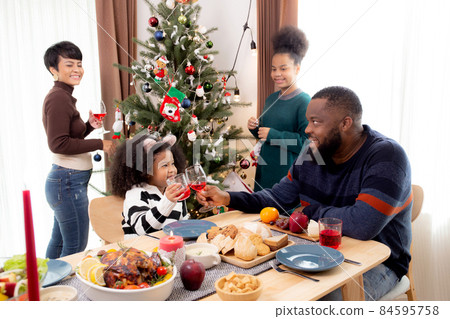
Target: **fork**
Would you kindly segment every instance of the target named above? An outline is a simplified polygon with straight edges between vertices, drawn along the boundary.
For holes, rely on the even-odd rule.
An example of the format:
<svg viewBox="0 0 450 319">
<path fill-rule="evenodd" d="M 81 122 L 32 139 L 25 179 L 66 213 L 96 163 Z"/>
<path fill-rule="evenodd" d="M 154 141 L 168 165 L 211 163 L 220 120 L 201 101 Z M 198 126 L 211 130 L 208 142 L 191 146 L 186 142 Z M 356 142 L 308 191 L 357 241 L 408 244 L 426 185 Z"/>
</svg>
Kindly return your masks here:
<svg viewBox="0 0 450 319">
<path fill-rule="evenodd" d="M 310 277 L 296 272 L 283 269 L 278 266 L 272 261 L 270 264 L 275 271 L 282 273 L 287 272 L 301 277 L 307 279 L 311 280 L 315 282 L 319 282 L 319 280 Z"/>
</svg>

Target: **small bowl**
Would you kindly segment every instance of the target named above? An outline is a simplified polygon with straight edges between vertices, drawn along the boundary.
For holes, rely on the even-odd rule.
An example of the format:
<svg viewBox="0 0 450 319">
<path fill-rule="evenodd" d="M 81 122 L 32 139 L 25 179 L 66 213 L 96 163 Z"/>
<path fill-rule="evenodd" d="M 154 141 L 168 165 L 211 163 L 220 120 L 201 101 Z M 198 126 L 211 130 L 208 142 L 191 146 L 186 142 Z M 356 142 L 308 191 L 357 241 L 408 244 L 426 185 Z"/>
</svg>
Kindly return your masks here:
<svg viewBox="0 0 450 319">
<path fill-rule="evenodd" d="M 262 283 L 258 277 L 249 275 L 241 274 L 235 274 L 239 277 L 250 276 L 256 279 L 258 285 L 257 289 L 250 292 L 242 293 L 232 293 L 224 291 L 223 287 L 226 280 L 226 276 L 219 278 L 215 283 L 215 288 L 218 295 L 222 300 L 227 301 L 254 301 L 258 299 L 262 293 L 263 287 Z"/>
<path fill-rule="evenodd" d="M 40 300 L 43 301 L 76 301 L 78 297 L 78 292 L 76 288 L 70 286 L 62 285 L 57 285 L 55 286 L 48 287 L 40 290 Z"/>
<path fill-rule="evenodd" d="M 90 300 L 97 301 L 164 301 L 171 295 L 173 288 L 175 279 L 177 275 L 177 269 L 175 265 L 173 265 L 173 270 L 172 277 L 164 283 L 154 286 L 148 288 L 134 289 L 129 290 L 109 288 L 110 287 L 103 287 L 90 282 L 82 278 L 77 271 L 76 276 L 82 285 L 83 292 Z M 169 259 L 162 257 L 163 261 L 170 263 Z"/>
<path fill-rule="evenodd" d="M 186 250 L 186 259 L 192 259 L 204 265 L 205 269 L 208 269 L 221 263 L 221 258 L 218 253 L 218 249 L 215 245 L 207 243 L 196 243 L 185 246 Z M 201 252 L 201 254 L 197 253 Z"/>
</svg>

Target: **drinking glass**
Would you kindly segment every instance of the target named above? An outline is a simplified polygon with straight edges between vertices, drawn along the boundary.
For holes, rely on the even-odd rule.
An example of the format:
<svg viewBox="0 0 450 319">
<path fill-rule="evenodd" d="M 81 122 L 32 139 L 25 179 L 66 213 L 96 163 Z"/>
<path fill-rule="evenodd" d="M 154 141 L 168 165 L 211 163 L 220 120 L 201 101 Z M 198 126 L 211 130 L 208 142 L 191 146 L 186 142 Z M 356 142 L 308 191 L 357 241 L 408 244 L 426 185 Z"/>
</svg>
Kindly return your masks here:
<svg viewBox="0 0 450 319">
<path fill-rule="evenodd" d="M 321 246 L 326 246 L 332 248 L 337 249 L 341 246 L 342 230 L 342 220 L 337 218 L 320 218 L 319 221 L 319 241 Z"/>
<path fill-rule="evenodd" d="M 101 130 L 102 129 L 99 133 L 100 135 L 109 133 L 111 131 L 106 131 L 103 126 L 103 119 L 106 115 L 106 107 L 103 101 L 100 102 L 100 107 L 99 111 L 100 111 L 99 113 L 95 113 L 93 114 L 95 118 L 102 122 Z"/>
<path fill-rule="evenodd" d="M 177 184 L 175 183 L 180 183 L 182 188 L 183 188 L 183 197 L 177 201 L 183 201 L 189 197 L 190 195 L 190 189 L 184 173 L 181 173 L 171 177 L 166 180 L 167 184 L 168 185 Z"/>
<path fill-rule="evenodd" d="M 194 190 L 198 192 L 199 192 L 205 188 L 207 183 L 207 177 L 201 165 L 197 164 L 195 164 L 191 166 L 187 168 L 186 167 L 185 173 L 188 181 L 188 185 Z M 213 206 L 205 206 L 201 208 L 200 207 L 199 212 L 204 213 L 210 211 L 215 207 Z"/>
</svg>

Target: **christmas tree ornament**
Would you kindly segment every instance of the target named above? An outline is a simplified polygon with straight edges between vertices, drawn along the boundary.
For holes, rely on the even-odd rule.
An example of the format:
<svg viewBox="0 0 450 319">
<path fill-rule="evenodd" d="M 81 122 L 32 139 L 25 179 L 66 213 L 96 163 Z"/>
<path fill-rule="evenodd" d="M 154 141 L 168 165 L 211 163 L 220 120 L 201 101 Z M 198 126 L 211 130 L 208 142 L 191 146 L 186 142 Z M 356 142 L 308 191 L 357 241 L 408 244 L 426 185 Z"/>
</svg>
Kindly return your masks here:
<svg viewBox="0 0 450 319">
<path fill-rule="evenodd" d="M 221 157 L 220 156 L 216 156 L 214 159 L 215 163 L 218 164 L 221 162 Z"/>
<path fill-rule="evenodd" d="M 190 130 L 189 132 L 188 130 L 187 136 L 189 141 L 193 142 L 195 141 L 197 136 L 196 137 L 196 133 L 192 130 Z"/>
<path fill-rule="evenodd" d="M 142 91 L 146 93 L 152 92 L 150 91 L 152 90 L 149 82 L 147 82 L 143 84 L 142 87 Z"/>
<path fill-rule="evenodd" d="M 172 122 L 176 122 L 180 121 L 180 114 L 179 109 L 181 105 L 179 101 L 176 97 L 171 97 L 167 95 L 166 95 L 160 108 L 160 112 L 163 117 L 168 120 Z"/>
<path fill-rule="evenodd" d="M 198 125 L 198 119 L 196 115 L 194 113 L 191 118 L 193 123 L 195 124 L 193 125 Z"/>
<path fill-rule="evenodd" d="M 95 160 L 93 161 L 100 162 L 102 158 L 100 154 L 98 153 L 96 153 L 93 158 Z"/>
<path fill-rule="evenodd" d="M 167 94 L 170 97 L 174 97 L 178 99 L 178 101 L 183 101 L 186 97 L 186 95 L 185 94 L 174 87 L 175 83 L 176 82 L 172 82 L 171 86 Z"/>
<path fill-rule="evenodd" d="M 222 103 L 225 104 L 230 104 L 231 102 L 231 93 L 227 91 L 227 93 L 226 91 L 222 100 Z"/>
<path fill-rule="evenodd" d="M 197 29 L 197 31 L 201 33 L 202 34 L 206 33 L 207 29 L 205 26 L 201 25 L 199 25 Z"/>
<path fill-rule="evenodd" d="M 181 107 L 185 108 L 189 108 L 191 106 L 191 102 L 188 98 L 184 98 L 181 103 Z"/>
<path fill-rule="evenodd" d="M 175 5 L 175 1 L 173 0 L 167 0 L 165 4 L 166 4 L 166 6 L 170 9 L 174 9 Z"/>
<path fill-rule="evenodd" d="M 240 163 L 240 167 L 243 169 L 248 169 L 250 166 L 250 162 L 246 159 L 245 158 L 241 160 Z"/>
<path fill-rule="evenodd" d="M 157 27 L 159 22 L 157 18 L 156 17 L 153 17 L 149 18 L 148 22 L 151 27 Z"/>
<path fill-rule="evenodd" d="M 155 39 L 158 41 L 162 41 L 164 39 L 164 35 L 163 31 L 158 30 L 158 32 L 157 30 L 154 34 Z"/>
<path fill-rule="evenodd" d="M 239 176 L 243 179 L 246 179 L 247 177 L 248 176 L 244 173 L 243 173 Z"/>
<path fill-rule="evenodd" d="M 187 28 L 190 28 L 192 25 L 191 21 L 189 19 L 185 24 L 186 29 Z"/>
<path fill-rule="evenodd" d="M 202 85 L 198 85 L 197 89 L 196 90 L 196 95 L 199 97 L 203 97 L 205 92 L 204 93 L 204 89 Z"/>
<path fill-rule="evenodd" d="M 131 126 L 133 126 L 137 123 L 134 121 L 130 121 L 128 125 Z"/>
<path fill-rule="evenodd" d="M 212 55 L 208 55 L 208 58 L 209 62 L 215 61 L 214 60 L 214 56 Z"/>
<path fill-rule="evenodd" d="M 208 55 L 204 55 L 203 58 L 204 60 L 208 60 Z"/>
<path fill-rule="evenodd" d="M 195 37 L 194 35 L 193 41 L 197 43 L 197 44 L 201 42 L 201 41 L 200 37 L 196 35 Z"/>
<path fill-rule="evenodd" d="M 114 132 L 112 138 L 113 139 L 120 139 L 122 128 L 123 130 L 123 126 L 122 113 L 117 104 L 115 114 L 115 121 L 113 124 L 112 128 Z"/>
<path fill-rule="evenodd" d="M 186 67 L 185 69 L 185 73 L 189 75 L 193 75 L 195 71 L 195 67 L 190 64 L 190 62 L 188 62 Z"/>
<path fill-rule="evenodd" d="M 207 48 L 212 48 L 213 46 L 213 42 L 211 41 L 207 41 L 205 45 L 206 45 Z"/>
<path fill-rule="evenodd" d="M 190 2 L 192 0 L 177 0 L 175 1 L 182 4 L 186 4 Z"/>
<path fill-rule="evenodd" d="M 167 69 L 166 65 L 167 65 L 169 61 L 167 60 L 165 56 L 160 56 L 156 62 L 157 63 L 157 67 L 153 70 L 153 72 L 155 75 L 155 79 L 160 81 L 161 80 L 167 75 Z"/>
<path fill-rule="evenodd" d="M 223 122 L 224 122 L 228 121 L 228 117 L 226 116 L 222 118 Z"/>
<path fill-rule="evenodd" d="M 185 24 L 187 21 L 187 17 L 183 15 L 180 15 L 178 18 L 178 22 L 181 24 Z"/>
<path fill-rule="evenodd" d="M 209 125 L 205 125 L 207 126 L 204 126 L 203 130 L 208 133 L 211 131 L 211 127 Z"/>
<path fill-rule="evenodd" d="M 207 92 L 211 91 L 213 89 L 213 85 L 210 82 L 206 81 L 205 83 L 204 81 L 203 88 L 204 86 L 204 91 Z"/>
</svg>

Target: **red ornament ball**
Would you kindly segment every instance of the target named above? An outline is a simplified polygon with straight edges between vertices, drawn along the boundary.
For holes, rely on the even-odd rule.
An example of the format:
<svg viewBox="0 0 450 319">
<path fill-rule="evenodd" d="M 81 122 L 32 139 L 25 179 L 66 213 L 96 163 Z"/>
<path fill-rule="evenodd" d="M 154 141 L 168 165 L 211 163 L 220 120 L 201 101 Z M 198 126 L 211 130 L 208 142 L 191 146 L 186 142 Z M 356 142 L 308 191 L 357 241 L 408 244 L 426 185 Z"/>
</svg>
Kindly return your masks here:
<svg viewBox="0 0 450 319">
<path fill-rule="evenodd" d="M 243 169 L 248 169 L 250 166 L 250 162 L 246 159 L 242 159 L 240 162 L 240 167 Z"/>
<path fill-rule="evenodd" d="M 208 55 L 204 55 L 203 57 L 206 61 L 208 59 Z"/>
<path fill-rule="evenodd" d="M 178 3 L 185 4 L 191 1 L 192 0 L 176 0 Z"/>
<path fill-rule="evenodd" d="M 159 21 L 158 20 L 156 17 L 151 17 L 148 21 L 148 22 L 151 27 L 155 27 L 158 26 Z"/>
<path fill-rule="evenodd" d="M 195 70 L 194 66 L 190 65 L 191 66 L 187 66 L 185 69 L 185 72 L 190 75 L 193 75 L 195 71 Z"/>
</svg>

